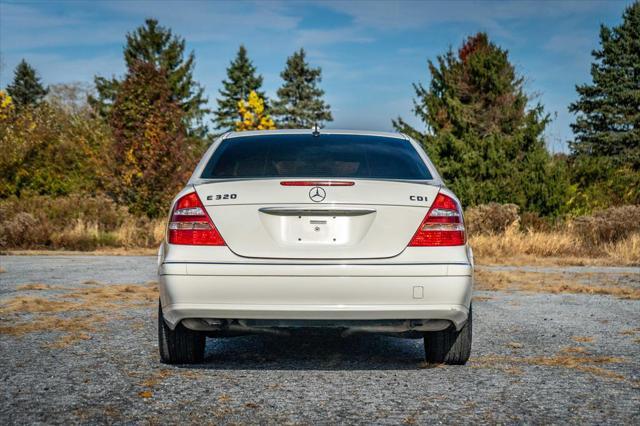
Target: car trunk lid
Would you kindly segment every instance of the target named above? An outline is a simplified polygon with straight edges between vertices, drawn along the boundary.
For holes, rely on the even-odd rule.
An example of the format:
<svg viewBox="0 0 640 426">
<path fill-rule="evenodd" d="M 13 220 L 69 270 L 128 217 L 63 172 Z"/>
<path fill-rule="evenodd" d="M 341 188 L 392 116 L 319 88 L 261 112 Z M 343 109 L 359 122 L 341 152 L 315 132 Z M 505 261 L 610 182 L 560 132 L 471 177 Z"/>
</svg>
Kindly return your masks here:
<svg viewBox="0 0 640 426">
<path fill-rule="evenodd" d="M 404 250 L 419 226 L 439 190 L 438 186 L 423 182 L 372 180 L 342 180 L 345 184 L 337 186 L 333 180 L 318 182 L 312 179 L 247 179 L 249 180 L 215 181 L 196 184 L 195 188 L 208 213 L 230 249 L 239 256 L 261 258 L 318 259 L 365 259 L 394 257 Z"/>
</svg>

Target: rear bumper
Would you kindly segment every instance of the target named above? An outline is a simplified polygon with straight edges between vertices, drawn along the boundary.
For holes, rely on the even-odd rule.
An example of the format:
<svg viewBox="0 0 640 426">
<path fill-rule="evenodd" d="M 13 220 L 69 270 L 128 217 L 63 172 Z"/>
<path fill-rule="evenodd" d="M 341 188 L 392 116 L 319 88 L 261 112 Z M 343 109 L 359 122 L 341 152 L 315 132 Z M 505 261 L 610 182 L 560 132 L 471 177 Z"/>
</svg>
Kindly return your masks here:
<svg viewBox="0 0 640 426">
<path fill-rule="evenodd" d="M 161 300 L 165 319 L 172 328 L 186 318 L 288 320 L 427 320 L 438 319 L 450 321 L 459 329 L 467 319 L 473 283 L 471 264 L 334 264 L 232 263 L 162 263 L 159 270 Z"/>
</svg>

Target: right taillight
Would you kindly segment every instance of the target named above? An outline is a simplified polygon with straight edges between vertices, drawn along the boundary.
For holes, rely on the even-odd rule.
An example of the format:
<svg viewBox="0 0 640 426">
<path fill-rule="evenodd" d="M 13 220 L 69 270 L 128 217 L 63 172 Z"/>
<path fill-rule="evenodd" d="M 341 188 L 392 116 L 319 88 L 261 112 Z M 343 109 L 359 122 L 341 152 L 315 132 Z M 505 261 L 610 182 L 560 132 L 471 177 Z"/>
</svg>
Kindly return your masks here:
<svg viewBox="0 0 640 426">
<path fill-rule="evenodd" d="M 466 236 L 461 207 L 454 199 L 439 192 L 431 207 L 409 244 L 409 246 L 453 246 L 464 245 L 466 241 Z"/>
<path fill-rule="evenodd" d="M 172 244 L 190 245 L 225 246 L 225 242 L 208 215 L 196 192 L 192 192 L 181 197 L 175 204 L 168 227 L 168 242 Z"/>
</svg>

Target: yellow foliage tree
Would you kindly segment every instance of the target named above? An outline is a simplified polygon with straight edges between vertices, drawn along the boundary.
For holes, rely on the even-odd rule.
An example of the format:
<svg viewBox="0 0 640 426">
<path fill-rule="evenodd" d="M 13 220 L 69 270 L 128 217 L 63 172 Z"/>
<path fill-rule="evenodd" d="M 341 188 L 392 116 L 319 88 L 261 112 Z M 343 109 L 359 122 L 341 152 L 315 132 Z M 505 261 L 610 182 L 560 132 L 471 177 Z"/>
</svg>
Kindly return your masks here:
<svg viewBox="0 0 640 426">
<path fill-rule="evenodd" d="M 262 130 L 271 130 L 277 128 L 269 115 L 265 113 L 264 101 L 255 91 L 251 91 L 248 98 L 248 101 L 240 100 L 237 105 L 240 118 L 240 121 L 235 121 L 235 127 L 237 131 Z"/>
<path fill-rule="evenodd" d="M 9 94 L 2 90 L 0 90 L 0 120 L 4 120 L 8 118 L 11 112 L 14 108 L 13 100 Z"/>
</svg>

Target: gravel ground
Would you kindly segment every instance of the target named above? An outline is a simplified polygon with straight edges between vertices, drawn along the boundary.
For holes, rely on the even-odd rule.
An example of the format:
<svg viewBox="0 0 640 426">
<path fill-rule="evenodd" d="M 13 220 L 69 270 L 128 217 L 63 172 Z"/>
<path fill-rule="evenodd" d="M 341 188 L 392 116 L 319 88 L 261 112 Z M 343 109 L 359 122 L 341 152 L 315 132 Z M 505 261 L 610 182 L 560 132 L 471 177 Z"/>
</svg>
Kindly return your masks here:
<svg viewBox="0 0 640 426">
<path fill-rule="evenodd" d="M 142 423 L 291 424 L 381 423 L 386 424 L 461 423 L 575 423 L 640 424 L 640 301 L 604 296 L 510 292 L 477 292 L 474 304 L 474 344 L 471 361 L 465 367 L 434 367 L 424 365 L 422 341 L 370 335 L 343 338 L 332 332 L 299 332 L 290 337 L 256 336 L 207 341 L 206 359 L 203 365 L 171 367 L 159 364 L 156 343 L 156 306 L 152 303 L 135 304 L 113 312 L 111 321 L 104 322 L 96 332 L 59 349 L 49 345 L 62 337 L 60 331 L 36 330 L 20 336 L 0 333 L 0 424 Z M 96 288 L 88 279 L 110 284 L 129 283 L 140 285 L 155 278 L 155 257 L 45 256 L 0 256 L 0 304 L 19 296 L 55 297 L 63 293 L 62 289 L 16 290 L 23 283 L 44 283 L 72 289 Z M 0 327 L 35 318 L 36 314 L 0 317 Z M 640 269 L 606 269 L 606 274 L 633 274 L 636 285 L 640 279 Z M 71 311 L 57 314 L 65 318 L 78 314 Z"/>
</svg>

